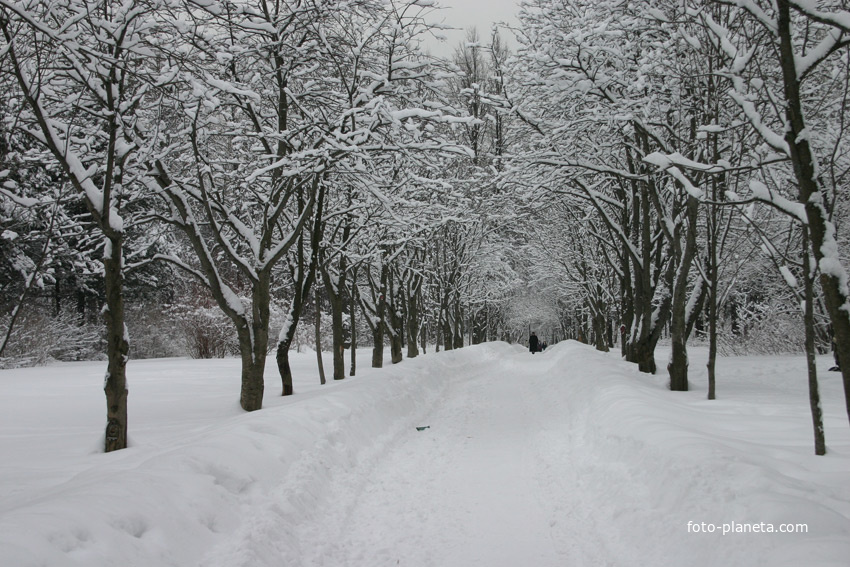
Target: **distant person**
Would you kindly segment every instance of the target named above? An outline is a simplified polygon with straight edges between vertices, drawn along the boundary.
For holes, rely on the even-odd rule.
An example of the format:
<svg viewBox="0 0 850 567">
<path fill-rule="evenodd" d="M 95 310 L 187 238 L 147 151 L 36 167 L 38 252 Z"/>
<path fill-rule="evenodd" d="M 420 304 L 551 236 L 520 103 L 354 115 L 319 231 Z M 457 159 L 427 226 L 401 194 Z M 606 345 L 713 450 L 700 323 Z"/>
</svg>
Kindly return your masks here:
<svg viewBox="0 0 850 567">
<path fill-rule="evenodd" d="M 532 332 L 529 341 L 529 350 L 533 355 L 538 349 L 539 344 L 539 340 L 535 332 Z"/>
</svg>

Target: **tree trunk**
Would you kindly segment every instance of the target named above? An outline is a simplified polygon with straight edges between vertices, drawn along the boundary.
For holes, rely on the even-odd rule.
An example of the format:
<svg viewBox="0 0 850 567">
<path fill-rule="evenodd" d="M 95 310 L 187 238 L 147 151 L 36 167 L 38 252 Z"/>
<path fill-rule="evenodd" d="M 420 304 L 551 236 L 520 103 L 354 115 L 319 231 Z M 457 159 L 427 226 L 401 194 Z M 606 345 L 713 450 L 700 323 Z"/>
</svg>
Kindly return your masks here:
<svg viewBox="0 0 850 567">
<path fill-rule="evenodd" d="M 654 353 L 658 338 L 654 340 L 651 336 L 637 341 L 629 347 L 630 355 L 627 359 L 631 362 L 637 363 L 640 371 L 647 373 L 654 374 L 657 369 Z"/>
<path fill-rule="evenodd" d="M 293 385 L 291 368 L 289 362 L 289 349 L 292 341 L 292 337 L 288 337 L 287 339 L 279 341 L 276 354 L 276 360 L 282 381 L 282 395 L 285 396 L 293 395 L 294 391 Z M 295 327 L 293 325 L 293 336 Z"/>
<path fill-rule="evenodd" d="M 357 343 L 356 320 L 356 306 L 358 299 L 356 295 L 357 293 L 356 276 L 354 273 L 352 279 L 352 283 L 350 295 L 350 321 L 351 335 L 350 358 L 350 376 L 355 376 L 356 370 L 356 353 Z"/>
<path fill-rule="evenodd" d="M 716 365 L 718 332 L 717 328 L 718 308 L 718 303 L 717 288 L 718 284 L 716 250 L 716 244 L 712 235 L 710 245 L 711 247 L 711 264 L 709 268 L 710 279 L 709 300 L 709 348 L 707 365 L 708 377 L 708 388 L 707 399 L 712 400 L 716 399 Z"/>
<path fill-rule="evenodd" d="M 635 338 L 636 334 L 634 329 L 630 331 L 628 328 L 626 332 L 627 338 L 625 352 L 625 359 L 629 362 L 637 364 L 641 372 L 654 374 L 657 369 L 654 354 L 655 349 L 660 336 L 660 332 L 646 332 L 641 330 L 640 335 Z"/>
<path fill-rule="evenodd" d="M 380 281 L 377 291 L 372 286 L 372 292 L 375 299 L 375 307 L 374 320 L 370 325 L 373 336 L 372 368 L 381 368 L 383 365 L 384 337 L 387 324 L 386 321 L 386 304 L 387 282 L 389 275 L 389 267 L 385 265 L 381 265 L 381 272 Z"/>
<path fill-rule="evenodd" d="M 445 314 L 441 317 L 442 327 L 441 329 L 443 346 L 446 351 L 454 349 L 453 330 L 451 319 L 448 312 L 447 302 L 445 307 L 440 311 Z"/>
<path fill-rule="evenodd" d="M 306 304 L 316 275 L 320 242 L 323 231 L 323 224 L 321 220 L 324 209 L 325 184 L 316 184 L 317 198 L 315 213 L 309 236 L 310 255 L 308 260 L 305 254 L 305 236 L 302 231 L 295 248 L 295 261 L 290 266 L 293 283 L 293 296 L 288 315 L 280 334 L 276 355 L 276 359 L 282 383 L 282 396 L 293 395 L 294 391 L 291 367 L 289 363 L 289 351 Z M 299 192 L 299 210 L 304 208 L 303 200 Z"/>
<path fill-rule="evenodd" d="M 240 400 L 241 407 L 246 411 L 255 411 L 262 408 L 264 388 L 264 371 L 268 348 L 268 338 L 270 307 L 270 274 L 261 272 L 253 285 L 252 294 L 252 319 L 251 323 L 244 315 L 233 318 L 237 328 L 237 333 L 242 363 L 242 382 Z"/>
<path fill-rule="evenodd" d="M 637 363 L 640 371 L 648 373 L 655 374 L 657 370 L 654 354 L 655 349 L 663 331 L 665 321 L 669 318 L 672 301 L 668 294 L 654 310 L 650 304 L 643 308 L 640 321 L 640 335 L 627 348 L 626 361 Z"/>
<path fill-rule="evenodd" d="M 407 358 L 416 358 L 419 354 L 419 347 L 418 347 L 420 327 L 419 299 L 421 284 L 421 277 L 414 275 L 406 294 L 407 306 L 407 323 L 406 327 L 407 337 Z"/>
<path fill-rule="evenodd" d="M 402 318 L 397 315 L 393 315 L 389 318 L 393 327 L 393 331 L 390 338 L 391 346 L 391 362 L 394 364 L 400 363 L 403 359 L 403 346 L 402 342 L 403 332 L 404 332 L 400 322 Z"/>
<path fill-rule="evenodd" d="M 779 59 L 783 75 L 787 120 L 785 139 L 789 147 L 793 166 L 799 189 L 799 202 L 804 205 L 808 222 L 812 252 L 821 270 L 820 279 L 825 301 L 835 335 L 836 349 L 843 380 L 846 411 L 850 420 L 850 312 L 847 308 L 850 299 L 844 278 L 846 273 L 838 257 L 834 226 L 828 219 L 825 200 L 816 173 L 816 159 L 809 143 L 800 94 L 800 86 L 796 68 L 796 55 L 793 49 L 789 0 L 777 0 L 777 24 L 780 47 Z"/>
<path fill-rule="evenodd" d="M 379 324 L 372 330 L 373 338 L 372 367 L 375 368 L 382 368 L 383 364 L 384 338 L 384 328 L 383 324 L 379 322 Z"/>
<path fill-rule="evenodd" d="M 812 417 L 816 455 L 826 455 L 825 437 L 817 376 L 816 359 L 814 309 L 813 275 L 808 250 L 808 238 L 804 227 L 803 246 L 803 269 L 805 300 L 804 320 L 805 326 L 805 347 L 807 362 L 810 408 Z"/>
<path fill-rule="evenodd" d="M 716 364 L 718 331 L 717 327 L 718 311 L 718 275 L 717 240 L 719 235 L 716 205 L 712 204 L 710 208 L 708 235 L 708 252 L 707 273 L 709 280 L 708 301 L 708 318 L 709 348 L 707 365 L 708 381 L 708 388 L 707 399 L 712 400 L 716 399 Z M 713 181 L 713 201 L 717 201 L 717 184 Z"/>
<path fill-rule="evenodd" d="M 107 346 L 108 362 L 104 388 L 107 405 L 107 421 L 105 433 L 105 452 L 127 448 L 127 438 L 128 416 L 127 409 L 126 364 L 128 359 L 129 345 L 125 327 L 123 290 L 124 280 L 122 270 L 123 236 L 120 232 L 106 239 L 108 249 L 103 261 L 106 302 L 104 313 L 107 335 Z"/>
<path fill-rule="evenodd" d="M 622 307 L 623 321 L 627 328 L 626 336 L 625 357 L 627 361 L 637 363 L 641 372 L 655 373 L 657 369 L 654 357 L 654 350 L 670 314 L 671 298 L 669 293 L 658 298 L 656 292 L 673 289 L 675 263 L 669 262 L 665 271 L 662 240 L 655 237 L 660 221 L 653 216 L 653 196 L 657 196 L 658 190 L 651 174 L 644 180 L 630 180 L 632 206 L 630 211 L 623 211 L 623 219 L 629 240 L 623 239 L 623 274 L 622 278 L 624 303 Z M 639 123 L 633 123 L 635 136 L 631 143 L 636 143 L 646 155 L 651 152 L 651 146 L 648 135 Z M 643 164 L 632 156 L 631 150 L 626 149 L 626 157 L 629 171 L 635 174 L 647 175 Z M 637 244 L 638 254 L 629 254 L 625 249 Z M 655 208 L 661 213 L 659 203 Z"/>
<path fill-rule="evenodd" d="M 334 274 L 332 265 L 320 262 L 319 266 L 330 306 L 332 322 L 333 380 L 341 380 L 345 378 L 344 345 L 345 337 L 343 320 L 347 273 L 347 260 L 343 248 L 348 244 L 351 231 L 350 224 L 343 229 L 341 247 L 337 267 L 338 272 Z"/>
<path fill-rule="evenodd" d="M 620 307 L 621 312 L 620 343 L 621 356 L 628 361 L 630 352 L 632 338 L 633 326 L 635 314 L 634 307 L 634 293 L 632 283 L 632 278 L 631 265 L 627 255 L 622 254 L 621 267 L 623 274 L 621 278 Z"/>
<path fill-rule="evenodd" d="M 594 339 L 596 350 L 603 352 L 608 352 L 609 350 L 606 334 L 606 319 L 604 313 L 595 313 L 593 317 L 594 325 Z"/>
<path fill-rule="evenodd" d="M 341 380 L 345 378 L 344 345 L 344 337 L 343 314 L 344 308 L 343 295 L 343 289 L 344 281 L 339 282 L 340 287 L 338 291 L 328 290 L 332 318 L 333 350 L 333 380 Z"/>
<path fill-rule="evenodd" d="M 679 260 L 679 266 L 674 284 L 671 308 L 671 328 L 672 350 L 668 370 L 670 378 L 670 391 L 688 391 L 688 367 L 689 363 L 687 351 L 688 327 L 688 321 L 691 315 L 687 310 L 688 297 L 687 290 L 690 268 L 697 251 L 697 221 L 699 201 L 690 195 L 687 199 L 687 220 L 688 224 L 685 236 L 685 247 Z"/>
<path fill-rule="evenodd" d="M 708 205 L 707 222 L 707 252 L 706 270 L 708 290 L 708 333 L 709 343 L 708 360 L 706 365 L 708 385 L 707 400 L 716 400 L 716 376 L 718 301 L 719 272 L 718 267 L 718 243 L 720 236 L 717 200 L 723 197 L 727 185 L 725 177 L 711 176 L 711 197 L 712 203 Z M 707 99 L 712 109 L 706 118 L 704 123 L 715 123 L 719 112 L 719 98 L 716 93 L 715 64 L 715 57 L 709 57 L 708 61 L 707 88 L 708 86 Z M 719 162 L 721 158 L 719 143 L 719 137 L 713 133 L 707 133 L 708 146 L 715 163 Z"/>
<path fill-rule="evenodd" d="M 262 408 L 262 404 L 264 389 L 264 379 L 265 357 L 260 360 L 253 360 L 249 350 L 249 355 L 242 354 L 242 384 L 240 400 L 241 407 L 246 411 L 255 411 Z"/>
<path fill-rule="evenodd" d="M 282 396 L 288 396 L 294 393 L 292 372 L 289 362 L 289 351 L 291 347 L 303 309 L 303 295 L 296 291 L 292 301 L 286 322 L 279 338 L 276 355 L 276 360 L 279 372 L 282 382 Z"/>
<path fill-rule="evenodd" d="M 403 359 L 403 339 L 404 333 L 403 322 L 403 318 L 399 312 L 397 303 L 398 299 L 394 297 L 387 307 L 390 330 L 391 362 L 394 364 L 400 363 Z"/>
<path fill-rule="evenodd" d="M 593 292 L 593 295 L 589 295 L 586 302 L 591 312 L 594 337 L 594 344 L 597 350 L 603 352 L 608 352 L 607 331 L 606 308 L 602 297 L 601 290 L 595 289 L 595 285 L 586 291 Z"/>
<path fill-rule="evenodd" d="M 453 333 L 453 346 L 456 350 L 464 347 L 464 339 L 463 314 L 459 302 L 459 298 L 456 298 L 455 303 L 455 313 Z"/>
<path fill-rule="evenodd" d="M 682 337 L 682 332 L 677 324 L 672 330 L 672 340 L 671 357 L 667 367 L 670 379 L 669 387 L 671 391 L 688 391 L 689 387 L 688 378 L 688 370 L 689 362 L 686 344 Z"/>
<path fill-rule="evenodd" d="M 404 335 L 403 318 L 400 308 L 400 296 L 397 279 L 397 275 L 395 270 L 389 270 L 387 277 L 387 303 L 386 310 L 389 327 L 391 354 L 391 360 L 392 364 L 397 364 L 401 362 L 403 358 L 403 339 Z"/>
<path fill-rule="evenodd" d="M 476 345 L 486 341 L 487 329 L 487 322 L 485 314 L 485 307 L 478 310 L 471 316 L 470 331 L 470 344 Z"/>
<path fill-rule="evenodd" d="M 317 359 L 318 370 L 320 379 L 320 384 L 324 385 L 326 382 L 323 364 L 321 340 L 321 322 L 320 299 L 320 292 L 317 285 L 315 292 L 315 335 Z"/>
</svg>

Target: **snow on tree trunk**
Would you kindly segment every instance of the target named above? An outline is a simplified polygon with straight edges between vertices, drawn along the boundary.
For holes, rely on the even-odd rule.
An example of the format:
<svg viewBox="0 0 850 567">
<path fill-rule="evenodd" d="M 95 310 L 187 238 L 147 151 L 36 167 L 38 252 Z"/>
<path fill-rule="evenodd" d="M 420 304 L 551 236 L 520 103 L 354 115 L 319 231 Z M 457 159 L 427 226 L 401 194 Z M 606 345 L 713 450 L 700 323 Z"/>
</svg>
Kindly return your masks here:
<svg viewBox="0 0 850 567">
<path fill-rule="evenodd" d="M 124 317 L 124 295 L 123 291 L 124 281 L 122 266 L 123 254 L 123 235 L 119 233 L 106 239 L 106 248 L 103 261 L 106 298 L 104 313 L 107 336 L 107 370 L 104 387 L 107 404 L 107 422 L 105 436 L 105 452 L 126 448 L 128 426 L 126 368 L 129 350 L 129 344 Z"/>
<path fill-rule="evenodd" d="M 352 283 L 350 289 L 350 302 L 349 306 L 350 314 L 351 339 L 350 354 L 350 369 L 349 376 L 355 376 L 356 372 L 356 358 L 357 340 L 356 317 L 357 288 L 356 281 L 356 271 L 352 276 Z"/>
<path fill-rule="evenodd" d="M 276 351 L 276 360 L 282 384 L 282 396 L 294 395 L 292 370 L 289 362 L 289 352 L 297 331 L 297 327 L 301 318 L 307 294 L 309 294 L 313 276 L 307 275 L 305 279 L 302 275 L 305 267 L 302 263 L 301 269 L 294 276 L 295 289 L 286 320 L 281 330 Z M 305 269 L 312 274 L 312 265 Z"/>
<path fill-rule="evenodd" d="M 250 355 L 247 356 L 243 354 L 242 359 L 240 404 L 243 410 L 248 411 L 255 411 L 262 408 L 264 384 L 265 356 L 261 361 L 250 360 Z"/>
<path fill-rule="evenodd" d="M 344 324 L 343 320 L 344 304 L 342 295 L 343 291 L 344 279 L 339 282 L 340 289 L 334 291 L 328 290 L 328 296 L 331 309 L 332 327 L 333 355 L 333 380 L 341 380 L 345 378 L 344 343 Z"/>
<path fill-rule="evenodd" d="M 403 316 L 401 310 L 400 284 L 398 275 L 396 269 L 389 269 L 387 275 L 387 303 L 386 310 L 388 326 L 388 331 L 390 336 L 391 358 L 392 364 L 399 364 L 403 359 L 403 341 L 404 333 Z"/>
<path fill-rule="evenodd" d="M 346 291 L 347 269 L 347 263 L 344 249 L 338 248 L 339 258 L 337 266 L 326 265 L 322 263 L 317 267 L 321 273 L 324 284 L 324 288 L 330 305 L 332 326 L 333 372 L 333 380 L 341 380 L 345 378 L 344 343 L 345 336 L 344 321 L 344 299 Z M 348 223 L 343 231 L 341 247 L 345 246 L 348 242 L 351 229 Z"/>
<path fill-rule="evenodd" d="M 816 359 L 814 303 L 814 279 L 808 247 L 808 232 L 804 230 L 803 243 L 803 261 L 804 299 L 805 349 L 807 364 L 810 409 L 812 418 L 814 439 L 815 455 L 826 455 L 826 445 L 817 374 Z"/>
<path fill-rule="evenodd" d="M 671 313 L 671 333 L 672 349 L 670 361 L 667 368 L 670 376 L 670 389 L 674 391 L 685 391 L 689 390 L 688 377 L 688 365 L 687 342 L 689 333 L 688 322 L 691 315 L 688 309 L 687 298 L 687 288 L 690 269 L 697 252 L 697 222 L 699 201 L 692 196 L 688 196 L 686 206 L 688 223 L 685 236 L 685 246 L 680 258 L 672 296 Z"/>
<path fill-rule="evenodd" d="M 317 285 L 315 292 L 315 327 L 315 336 L 317 363 L 320 380 L 320 384 L 325 385 L 326 381 L 322 356 L 321 333 L 321 320 L 320 297 L 320 291 Z"/>
<path fill-rule="evenodd" d="M 459 294 L 456 294 L 454 300 L 454 309 L 455 313 L 454 318 L 454 324 L 452 329 L 453 339 L 453 348 L 458 349 L 464 347 L 464 337 L 463 314 L 462 307 L 461 307 Z"/>
<path fill-rule="evenodd" d="M 382 368 L 383 364 L 384 342 L 385 332 L 387 325 L 386 318 L 387 302 L 386 297 L 389 268 L 383 261 L 380 270 L 380 279 L 377 286 L 372 286 L 373 297 L 375 298 L 374 309 L 374 319 L 371 325 L 372 329 L 373 339 L 372 368 Z"/>
<path fill-rule="evenodd" d="M 287 340 L 281 340 L 278 344 L 276 354 L 276 360 L 282 383 L 282 396 L 286 396 L 293 395 L 294 391 L 293 384 L 291 367 L 289 361 L 289 350 L 292 338 L 291 337 Z M 292 333 L 294 337 L 294 327 Z"/>
<path fill-rule="evenodd" d="M 407 334 L 407 358 L 416 358 L 419 354 L 419 347 L 418 347 L 420 327 L 420 292 L 422 279 L 421 276 L 413 275 L 405 293 L 406 304 L 407 322 L 406 326 Z"/>
<path fill-rule="evenodd" d="M 812 250 L 821 272 L 820 281 L 835 336 L 836 350 L 842 373 L 847 414 L 850 420 L 850 292 L 848 288 L 848 276 L 839 259 L 834 225 L 829 222 L 823 193 L 818 179 L 816 159 L 809 140 L 800 92 L 800 80 L 795 62 L 797 57 L 792 42 L 790 6 L 788 0 L 777 0 L 777 18 L 779 42 L 779 57 L 783 78 L 787 120 L 785 140 L 789 148 L 795 176 L 799 187 L 799 202 L 804 204 Z"/>
<path fill-rule="evenodd" d="M 595 312 L 593 315 L 594 337 L 594 343 L 597 351 L 608 352 L 609 350 L 606 334 L 606 317 L 604 312 Z"/>
<path fill-rule="evenodd" d="M 373 339 L 372 362 L 372 368 L 382 368 L 383 364 L 384 340 L 384 326 L 382 324 L 377 326 L 372 330 Z"/>
</svg>

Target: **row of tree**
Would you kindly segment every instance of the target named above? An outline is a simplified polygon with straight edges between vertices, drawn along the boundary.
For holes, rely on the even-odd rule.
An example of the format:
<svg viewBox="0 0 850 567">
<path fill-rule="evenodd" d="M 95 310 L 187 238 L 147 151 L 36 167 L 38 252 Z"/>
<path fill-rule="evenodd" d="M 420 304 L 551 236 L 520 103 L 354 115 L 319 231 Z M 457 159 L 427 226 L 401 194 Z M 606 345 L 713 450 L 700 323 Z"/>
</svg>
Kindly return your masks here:
<svg viewBox="0 0 850 567">
<path fill-rule="evenodd" d="M 596 346 L 606 351 L 611 341 L 610 318 L 621 326 L 623 355 L 646 372 L 655 372 L 654 350 L 666 328 L 673 346 L 668 367 L 671 390 L 688 390 L 687 342 L 698 322 L 707 333 L 710 349 L 708 368 L 709 398 L 715 398 L 715 360 L 723 310 L 736 314 L 746 288 L 769 259 L 788 288 L 779 295 L 795 304 L 809 359 L 812 411 L 818 454 L 824 450 L 814 359 L 818 343 L 833 343 L 844 382 L 848 414 L 850 409 L 850 312 L 846 272 L 840 260 L 837 228 L 847 208 L 847 99 L 850 94 L 850 13 L 843 2 L 805 2 L 796 0 L 574 1 L 533 0 L 525 3 L 520 15 L 518 62 L 504 97 L 527 131 L 512 174 L 518 183 L 534 184 L 549 202 L 540 211 L 540 238 L 546 238 L 548 252 L 538 260 L 586 310 Z"/>
<path fill-rule="evenodd" d="M 70 276 L 86 280 L 79 297 L 102 297 L 108 367 L 105 383 L 107 403 L 106 451 L 125 447 L 127 428 L 128 297 L 152 307 L 163 297 L 145 297 L 129 278 L 136 274 L 160 292 L 175 270 L 195 283 L 181 285 L 185 293 L 208 296 L 234 325 L 242 367 L 240 404 L 247 412 L 261 408 L 267 355 L 275 352 L 285 395 L 293 393 L 289 353 L 303 309 L 320 287 L 331 308 L 335 379 L 344 378 L 342 348 L 356 338 L 344 335 L 345 318 L 363 317 L 373 333 L 374 367 L 383 364 L 384 335 L 388 334 L 393 363 L 401 360 L 404 341 L 410 356 L 416 356 L 423 326 L 430 325 L 446 349 L 462 346 L 477 257 L 493 224 L 488 195 L 477 184 L 493 185 L 474 142 L 485 127 L 459 69 L 422 53 L 422 37 L 434 31 L 424 20 L 432 2 L 332 1 L 85 0 L 0 2 L 5 129 L 3 158 L 4 250 L 8 257 L 11 317 L 8 336 L 29 294 L 62 298 L 61 260 L 66 257 Z M 272 298 L 289 298 L 278 338 L 270 335 Z M 499 293 L 497 283 L 488 282 L 491 293 Z"/>
<path fill-rule="evenodd" d="M 808 355 L 816 452 L 824 451 L 814 354 L 834 343 L 850 410 L 850 331 L 847 278 L 838 256 L 841 215 L 847 208 L 846 102 L 850 89 L 847 10 L 837 2 L 816 8 L 801 0 L 635 0 L 528 0 L 520 10 L 516 54 L 510 57 L 497 34 L 483 42 L 473 30 L 449 62 L 423 53 L 423 39 L 440 30 L 425 21 L 433 2 L 259 0 L 255 2 L 195 0 L 0 0 L 4 99 L 2 155 L 4 293 L 10 312 L 2 354 L 23 305 L 49 304 L 54 313 L 105 303 L 108 407 L 107 451 L 124 446 L 126 435 L 127 314 L 137 305 L 216 306 L 233 325 L 242 362 L 241 404 L 248 411 L 261 408 L 266 357 L 274 352 L 285 396 L 293 393 L 289 354 L 308 304 L 324 302 L 330 314 L 334 379 L 345 377 L 343 350 L 357 345 L 361 320 L 373 346 L 372 366 L 382 366 L 387 342 L 392 362 L 415 356 L 427 342 L 447 349 L 487 340 L 520 340 L 532 327 L 548 328 L 549 339 L 579 338 L 607 351 L 619 339 L 623 357 L 654 373 L 656 345 L 666 332 L 671 339 L 670 388 L 688 389 L 688 341 L 696 331 L 709 342 L 709 398 L 715 398 L 714 363 L 721 338 L 741 343 L 752 335 L 799 336 Z"/>
</svg>

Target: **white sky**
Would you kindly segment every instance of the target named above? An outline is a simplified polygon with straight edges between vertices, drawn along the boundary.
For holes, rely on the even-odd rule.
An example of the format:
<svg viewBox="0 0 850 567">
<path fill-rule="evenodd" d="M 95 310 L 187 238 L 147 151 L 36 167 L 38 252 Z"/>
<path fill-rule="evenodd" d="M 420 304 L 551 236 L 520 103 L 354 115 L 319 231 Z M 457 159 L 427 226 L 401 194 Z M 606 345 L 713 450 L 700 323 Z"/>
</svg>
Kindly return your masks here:
<svg viewBox="0 0 850 567">
<path fill-rule="evenodd" d="M 459 43 L 464 40 L 466 27 L 476 27 L 482 40 L 486 41 L 489 37 L 491 27 L 494 22 L 504 21 L 515 25 L 517 21 L 515 15 L 519 8 L 519 0 L 437 0 L 442 9 L 436 11 L 430 20 L 435 21 L 443 20 L 444 23 L 460 29 L 444 31 L 447 41 L 427 46 L 433 54 L 445 56 L 452 54 Z M 513 44 L 510 34 L 506 32 L 502 37 L 507 40 L 509 45 Z"/>
</svg>

